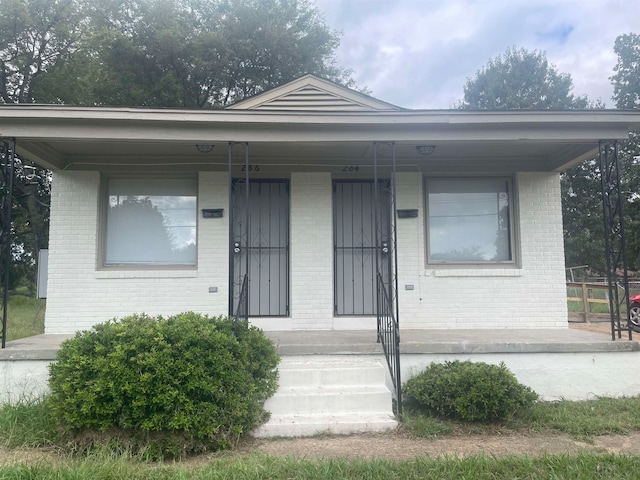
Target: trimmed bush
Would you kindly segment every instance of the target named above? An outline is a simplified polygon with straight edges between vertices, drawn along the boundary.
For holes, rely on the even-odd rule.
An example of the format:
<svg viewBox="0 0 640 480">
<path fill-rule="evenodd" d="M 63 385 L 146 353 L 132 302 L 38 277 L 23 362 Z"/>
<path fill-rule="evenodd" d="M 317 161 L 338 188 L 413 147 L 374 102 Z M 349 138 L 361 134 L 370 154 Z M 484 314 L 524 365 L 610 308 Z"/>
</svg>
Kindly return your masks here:
<svg viewBox="0 0 640 480">
<path fill-rule="evenodd" d="M 436 415 L 470 421 L 489 421 L 506 419 L 521 409 L 530 407 L 537 400 L 537 394 L 528 387 L 519 383 L 516 378 L 502 362 L 499 366 L 482 362 L 474 363 L 467 361 L 447 362 L 441 363 L 433 363 L 422 372 L 407 381 L 403 387 L 403 392 L 409 402 L 423 408 Z"/>
<path fill-rule="evenodd" d="M 50 368 L 51 405 L 65 432 L 77 440 L 105 437 L 131 440 L 130 445 L 139 450 L 151 446 L 152 456 L 171 455 L 228 447 L 265 420 L 264 401 L 274 393 L 277 387 L 277 364 L 279 360 L 275 348 L 259 329 L 240 322 L 235 337 L 232 333 L 232 319 L 225 317 L 209 317 L 189 312 L 165 318 L 136 315 L 100 324 L 63 342 L 55 363 Z"/>
</svg>

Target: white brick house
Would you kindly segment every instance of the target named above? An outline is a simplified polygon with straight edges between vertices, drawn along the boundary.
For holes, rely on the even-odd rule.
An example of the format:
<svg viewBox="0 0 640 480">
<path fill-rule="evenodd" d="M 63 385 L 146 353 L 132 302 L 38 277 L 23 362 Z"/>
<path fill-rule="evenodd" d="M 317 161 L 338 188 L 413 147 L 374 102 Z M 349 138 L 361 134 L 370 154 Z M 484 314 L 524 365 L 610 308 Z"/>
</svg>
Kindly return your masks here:
<svg viewBox="0 0 640 480">
<path fill-rule="evenodd" d="M 394 223 L 382 212 L 391 212 L 387 189 L 393 148 L 397 165 L 397 208 L 409 216 L 396 220 L 399 320 L 402 329 L 565 328 L 567 321 L 559 172 L 597 152 L 599 140 L 625 139 L 640 123 L 637 111 L 511 111 L 493 112 L 404 110 L 310 75 L 221 111 L 193 111 L 20 105 L 0 107 L 0 136 L 16 138 L 18 153 L 53 170 L 46 333 L 71 333 L 108 319 L 134 313 L 171 314 L 189 310 L 210 314 L 230 313 L 230 284 L 238 280 L 249 260 L 250 321 L 266 330 L 334 330 L 375 329 L 375 263 L 386 277 L 392 262 L 382 250 Z M 379 191 L 379 246 L 375 248 L 373 160 L 377 153 L 377 176 L 384 184 Z M 250 186 L 249 244 L 245 238 L 244 185 L 246 144 Z M 213 151 L 202 153 L 195 145 L 213 145 Z M 159 218 L 164 230 L 149 235 Z"/>
</svg>

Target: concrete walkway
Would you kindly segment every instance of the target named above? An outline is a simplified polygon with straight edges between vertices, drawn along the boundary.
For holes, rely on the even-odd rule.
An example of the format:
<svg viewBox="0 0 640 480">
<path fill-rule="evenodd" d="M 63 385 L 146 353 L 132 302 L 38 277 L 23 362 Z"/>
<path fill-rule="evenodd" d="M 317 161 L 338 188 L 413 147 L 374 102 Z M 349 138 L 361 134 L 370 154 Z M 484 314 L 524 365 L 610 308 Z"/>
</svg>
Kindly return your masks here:
<svg viewBox="0 0 640 480">
<path fill-rule="evenodd" d="M 612 341 L 610 335 L 567 328 L 565 329 L 503 329 L 469 330 L 401 330 L 401 352 L 406 354 L 421 353 L 443 354 L 472 353 L 574 353 L 597 352 L 625 352 L 640 351 L 640 344 L 637 340 L 629 341 L 625 338 Z M 273 331 L 264 333 L 275 343 L 280 355 L 313 355 L 342 354 L 365 355 L 378 354 L 382 352 L 380 344 L 376 342 L 376 332 L 372 330 L 345 331 L 335 330 L 333 331 Z M 44 334 L 8 342 L 6 349 L 0 351 L 0 360 L 53 360 L 61 342 L 73 335 L 50 335 Z"/>
</svg>

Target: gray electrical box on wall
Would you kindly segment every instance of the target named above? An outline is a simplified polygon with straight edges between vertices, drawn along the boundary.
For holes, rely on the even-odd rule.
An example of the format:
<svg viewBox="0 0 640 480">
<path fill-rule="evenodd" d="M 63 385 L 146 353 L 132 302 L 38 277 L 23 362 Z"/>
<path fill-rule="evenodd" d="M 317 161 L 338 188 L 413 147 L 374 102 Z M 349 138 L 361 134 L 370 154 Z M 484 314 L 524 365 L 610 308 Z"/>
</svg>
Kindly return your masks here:
<svg viewBox="0 0 640 480">
<path fill-rule="evenodd" d="M 47 296 L 48 263 L 48 249 L 41 249 L 38 254 L 37 277 L 37 298 L 46 298 Z"/>
</svg>

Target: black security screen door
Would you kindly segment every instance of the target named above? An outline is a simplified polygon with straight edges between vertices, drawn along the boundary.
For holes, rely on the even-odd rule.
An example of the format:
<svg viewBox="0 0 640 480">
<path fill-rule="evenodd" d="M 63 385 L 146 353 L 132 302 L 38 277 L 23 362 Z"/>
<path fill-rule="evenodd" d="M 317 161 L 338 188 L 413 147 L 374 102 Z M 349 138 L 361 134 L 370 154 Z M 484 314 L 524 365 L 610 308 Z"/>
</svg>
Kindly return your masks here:
<svg viewBox="0 0 640 480">
<path fill-rule="evenodd" d="M 249 229 L 246 224 L 246 184 L 244 180 L 235 180 L 233 184 L 233 260 L 234 298 L 238 298 L 247 263 L 249 261 L 249 316 L 289 316 L 289 182 L 285 180 L 251 180 L 249 190 Z"/>
<path fill-rule="evenodd" d="M 377 234 L 376 228 L 374 201 L 375 194 L 373 181 L 334 181 L 333 187 L 334 193 L 334 311 L 335 315 L 376 315 L 376 268 L 379 268 L 386 280 L 389 274 L 390 196 L 387 182 L 378 182 L 378 211 Z M 378 237 L 378 248 L 375 239 L 376 233 Z"/>
</svg>

